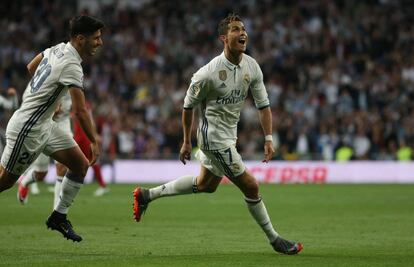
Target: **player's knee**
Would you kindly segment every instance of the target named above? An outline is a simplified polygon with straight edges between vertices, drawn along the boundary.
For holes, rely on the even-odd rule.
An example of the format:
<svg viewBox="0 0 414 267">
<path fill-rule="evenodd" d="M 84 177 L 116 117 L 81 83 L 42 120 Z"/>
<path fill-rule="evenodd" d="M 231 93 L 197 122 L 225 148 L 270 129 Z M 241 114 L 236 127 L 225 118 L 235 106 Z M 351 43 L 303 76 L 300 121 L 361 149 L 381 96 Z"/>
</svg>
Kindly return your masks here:
<svg viewBox="0 0 414 267">
<path fill-rule="evenodd" d="M 4 191 L 11 188 L 15 183 L 17 181 L 9 179 L 5 177 L 1 177 L 0 180 L 0 192 Z"/>
<path fill-rule="evenodd" d="M 89 166 L 87 161 L 83 161 L 83 162 L 76 166 L 76 168 L 71 170 L 71 174 L 72 173 L 78 177 L 81 177 L 82 179 L 86 176 Z"/>
<path fill-rule="evenodd" d="M 4 182 L 0 182 L 0 192 L 4 191 L 11 188 L 14 184 L 15 183 L 10 183 L 6 182 L 2 183 Z"/>
<path fill-rule="evenodd" d="M 259 189 L 258 182 L 256 180 L 252 180 L 252 181 L 246 184 L 245 189 L 245 196 L 249 198 L 255 199 L 259 197 Z"/>
</svg>

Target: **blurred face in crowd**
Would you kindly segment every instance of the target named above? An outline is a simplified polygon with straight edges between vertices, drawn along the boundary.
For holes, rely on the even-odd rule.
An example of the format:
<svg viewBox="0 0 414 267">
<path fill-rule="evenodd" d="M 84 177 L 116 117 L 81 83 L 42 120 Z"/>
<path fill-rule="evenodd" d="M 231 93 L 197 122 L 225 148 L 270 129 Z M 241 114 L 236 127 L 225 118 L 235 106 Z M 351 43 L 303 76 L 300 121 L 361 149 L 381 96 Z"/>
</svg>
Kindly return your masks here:
<svg viewBox="0 0 414 267">
<path fill-rule="evenodd" d="M 233 21 L 228 24 L 228 28 L 227 33 L 226 35 L 221 35 L 220 38 L 224 43 L 225 50 L 227 49 L 232 54 L 240 54 L 245 52 L 246 50 L 247 45 L 248 37 L 245 27 L 242 21 Z"/>
<path fill-rule="evenodd" d="M 88 56 L 94 56 L 97 52 L 97 51 L 103 44 L 103 42 L 101 38 L 101 30 L 97 30 L 97 31 L 90 35 L 84 35 L 80 34 L 75 37 L 76 41 L 78 45 L 78 51 L 81 56 L 81 57 Z"/>
</svg>

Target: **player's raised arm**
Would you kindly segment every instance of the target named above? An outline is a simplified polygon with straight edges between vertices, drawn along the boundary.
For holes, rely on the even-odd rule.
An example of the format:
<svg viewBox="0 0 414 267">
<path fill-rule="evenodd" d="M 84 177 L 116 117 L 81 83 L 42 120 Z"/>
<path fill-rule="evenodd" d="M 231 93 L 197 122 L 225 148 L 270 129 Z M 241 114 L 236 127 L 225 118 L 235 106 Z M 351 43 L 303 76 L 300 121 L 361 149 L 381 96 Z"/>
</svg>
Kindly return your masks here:
<svg viewBox="0 0 414 267">
<path fill-rule="evenodd" d="M 69 90 L 71 95 L 72 101 L 72 109 L 74 114 L 78 120 L 81 126 L 91 143 L 92 157 L 90 161 L 90 165 L 94 164 L 98 158 L 100 153 L 99 148 L 97 134 L 95 127 L 93 123 L 89 112 L 86 106 L 84 93 L 81 88 L 71 87 Z"/>
<path fill-rule="evenodd" d="M 37 68 L 43 58 L 43 54 L 41 53 L 40 53 L 32 59 L 27 66 L 27 69 L 30 75 L 32 76 L 34 75 Z"/>
</svg>

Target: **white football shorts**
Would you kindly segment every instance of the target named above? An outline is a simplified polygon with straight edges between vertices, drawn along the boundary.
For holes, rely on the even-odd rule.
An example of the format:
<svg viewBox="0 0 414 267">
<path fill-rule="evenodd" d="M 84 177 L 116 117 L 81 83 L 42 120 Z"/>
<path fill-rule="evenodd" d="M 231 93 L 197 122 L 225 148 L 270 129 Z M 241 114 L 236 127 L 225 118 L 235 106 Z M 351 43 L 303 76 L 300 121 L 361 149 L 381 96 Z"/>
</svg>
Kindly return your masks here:
<svg viewBox="0 0 414 267">
<path fill-rule="evenodd" d="M 8 172 L 16 175 L 20 175 L 25 172 L 28 167 L 35 161 L 41 152 L 48 156 L 57 151 L 71 148 L 77 146 L 71 134 L 71 131 L 65 131 L 60 128 L 56 122 L 51 123 L 50 131 L 40 134 L 37 138 L 25 136 L 24 134 L 17 134 L 10 128 L 6 133 L 6 145 L 1 158 L 1 163 Z"/>
<path fill-rule="evenodd" d="M 217 150 L 203 150 L 199 149 L 194 156 L 201 162 L 201 164 L 205 167 L 218 177 L 226 176 L 230 179 L 233 179 L 239 176 L 244 172 L 246 168 L 244 164 L 240 155 L 234 145 L 226 148 Z"/>
</svg>

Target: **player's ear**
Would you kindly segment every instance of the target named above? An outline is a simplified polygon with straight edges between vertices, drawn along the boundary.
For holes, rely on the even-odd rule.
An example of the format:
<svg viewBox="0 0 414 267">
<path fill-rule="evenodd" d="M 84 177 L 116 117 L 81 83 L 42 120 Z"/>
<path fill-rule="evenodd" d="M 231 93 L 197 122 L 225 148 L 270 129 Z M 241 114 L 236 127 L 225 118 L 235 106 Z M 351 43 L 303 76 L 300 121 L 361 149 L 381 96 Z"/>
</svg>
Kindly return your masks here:
<svg viewBox="0 0 414 267">
<path fill-rule="evenodd" d="M 86 37 L 84 35 L 80 34 L 79 34 L 77 35 L 76 35 L 75 39 L 77 39 L 75 40 L 81 44 L 83 44 L 85 41 Z"/>
<path fill-rule="evenodd" d="M 222 42 L 225 43 L 226 38 L 227 40 L 226 35 L 220 35 L 219 37 Z"/>
</svg>

